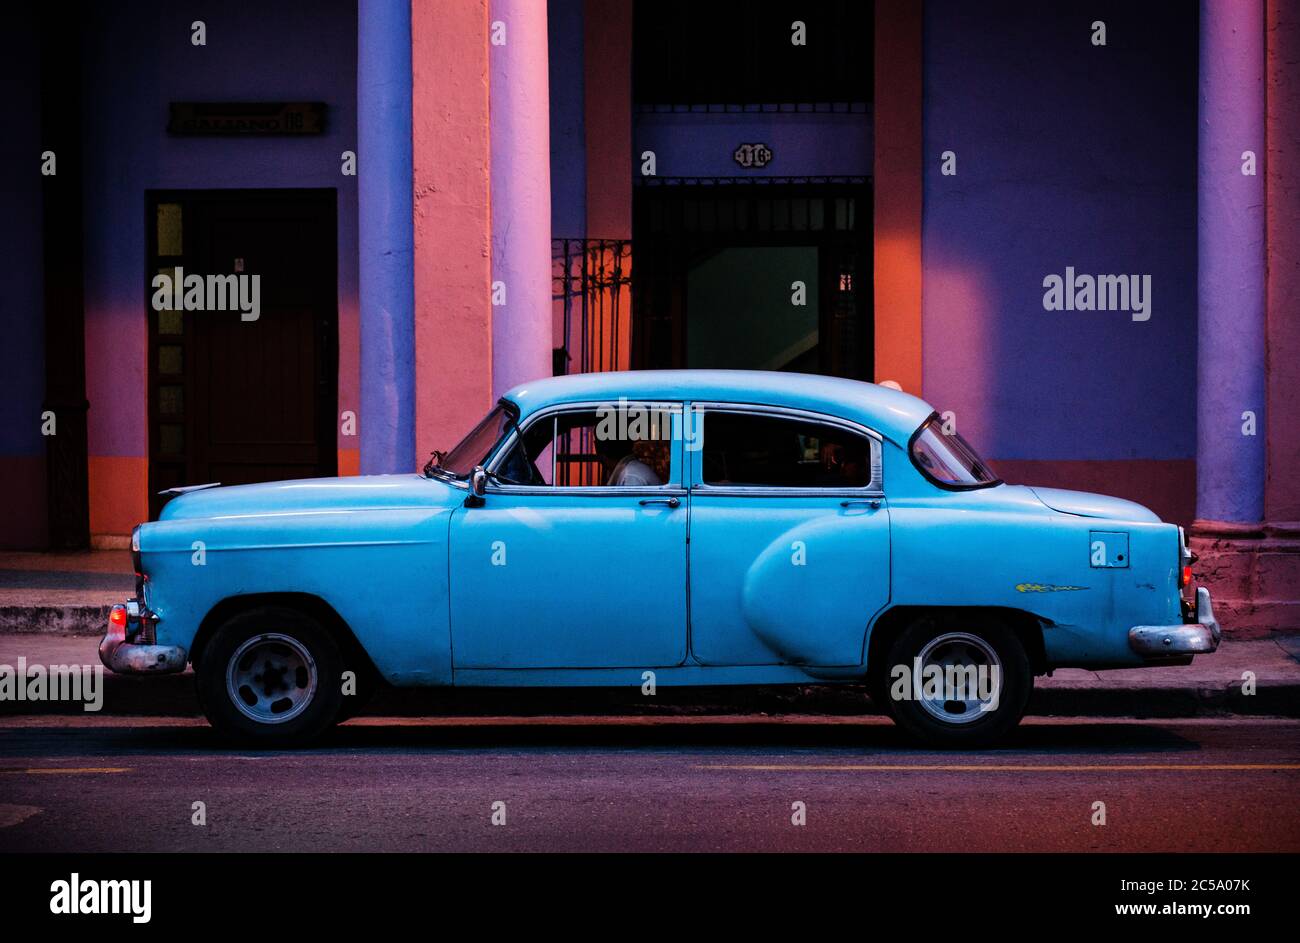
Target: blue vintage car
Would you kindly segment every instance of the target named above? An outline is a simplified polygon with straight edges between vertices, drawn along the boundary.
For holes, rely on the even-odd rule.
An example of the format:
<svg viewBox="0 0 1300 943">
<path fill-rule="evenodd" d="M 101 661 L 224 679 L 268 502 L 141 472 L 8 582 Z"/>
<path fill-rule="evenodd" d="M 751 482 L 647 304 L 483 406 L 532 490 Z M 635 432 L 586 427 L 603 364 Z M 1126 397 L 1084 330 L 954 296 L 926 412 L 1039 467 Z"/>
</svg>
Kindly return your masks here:
<svg viewBox="0 0 1300 943">
<path fill-rule="evenodd" d="M 202 707 L 215 728 L 246 743 L 302 743 L 354 711 L 379 681 L 398 686 L 628 686 L 649 693 L 661 685 L 857 683 L 920 740 L 952 746 L 986 744 L 1019 722 L 1036 676 L 1065 665 L 1097 669 L 1186 662 L 1217 647 L 1221 633 L 1204 587 L 1189 600 L 1192 558 L 1180 528 L 1125 499 L 1004 483 L 928 403 L 891 388 L 827 377 L 742 371 L 648 371 L 549 378 L 512 389 L 453 450 L 434 454 L 422 473 L 179 489 L 156 522 L 141 524 L 132 535 L 138 595 L 114 610 L 100 656 L 116 672 L 162 673 L 194 668 Z"/>
</svg>

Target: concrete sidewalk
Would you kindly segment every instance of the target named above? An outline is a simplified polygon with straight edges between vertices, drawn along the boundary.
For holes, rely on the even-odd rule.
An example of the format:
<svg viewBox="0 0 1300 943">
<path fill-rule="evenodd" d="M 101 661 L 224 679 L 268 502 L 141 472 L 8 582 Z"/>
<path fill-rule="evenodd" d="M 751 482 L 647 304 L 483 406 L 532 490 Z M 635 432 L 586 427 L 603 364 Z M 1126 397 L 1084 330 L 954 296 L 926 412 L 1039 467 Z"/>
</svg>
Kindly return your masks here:
<svg viewBox="0 0 1300 943">
<path fill-rule="evenodd" d="M 0 633 L 55 633 L 67 635 L 102 635 L 110 607 L 134 594 L 135 582 L 129 550 L 57 553 L 0 552 Z"/>
<path fill-rule="evenodd" d="M 1036 680 L 1030 714 L 1056 716 L 1180 717 L 1238 715 L 1300 717 L 1300 639 L 1277 640 L 1224 642 L 1220 650 L 1185 667 L 1147 668 L 1097 672 L 1068 669 Z M 874 712 L 861 686 L 810 686 L 796 687 L 672 689 L 662 686 L 654 698 L 642 697 L 637 689 L 435 690 L 383 690 L 364 713 L 371 716 L 482 715 L 559 716 L 579 714 L 764 714 L 853 715 Z M 122 676 L 104 672 L 104 714 L 191 716 L 199 714 L 192 673 L 153 677 Z M 17 666 L 20 656 L 30 665 L 98 665 L 96 638 L 31 633 L 0 635 L 0 665 Z M 80 704 L 0 701 L 0 714 L 81 713 Z M 1254 674 L 1255 694 L 1243 692 L 1243 675 Z"/>
</svg>

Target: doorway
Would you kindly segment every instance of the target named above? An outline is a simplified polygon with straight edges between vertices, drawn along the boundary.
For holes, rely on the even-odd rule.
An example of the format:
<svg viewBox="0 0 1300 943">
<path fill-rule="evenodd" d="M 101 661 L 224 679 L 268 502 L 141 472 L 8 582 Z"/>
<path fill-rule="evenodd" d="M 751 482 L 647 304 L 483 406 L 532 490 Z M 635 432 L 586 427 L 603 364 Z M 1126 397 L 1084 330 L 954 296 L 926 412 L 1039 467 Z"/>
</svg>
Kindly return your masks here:
<svg viewBox="0 0 1300 943">
<path fill-rule="evenodd" d="M 871 297 L 871 191 L 869 181 L 803 183 L 707 183 L 640 185 L 634 190 L 633 245 L 634 366 L 784 370 L 873 380 L 873 331 Z"/>
<path fill-rule="evenodd" d="M 337 474 L 335 419 L 337 408 L 337 195 L 334 189 L 292 190 L 157 190 L 146 193 L 147 269 L 146 299 L 149 322 L 149 479 L 151 520 L 156 518 L 164 502 L 156 492 L 170 487 L 211 482 L 239 484 Z M 258 276 L 258 311 L 254 320 L 238 304 L 212 305 L 209 293 L 202 311 L 189 304 L 153 304 L 155 275 Z"/>
</svg>

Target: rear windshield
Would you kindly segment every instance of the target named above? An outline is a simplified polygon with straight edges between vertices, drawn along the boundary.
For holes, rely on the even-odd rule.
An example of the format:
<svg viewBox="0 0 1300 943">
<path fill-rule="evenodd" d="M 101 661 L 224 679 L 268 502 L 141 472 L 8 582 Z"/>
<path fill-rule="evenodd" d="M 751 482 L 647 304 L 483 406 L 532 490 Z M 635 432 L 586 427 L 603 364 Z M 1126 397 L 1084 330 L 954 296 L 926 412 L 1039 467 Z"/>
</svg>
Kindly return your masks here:
<svg viewBox="0 0 1300 943">
<path fill-rule="evenodd" d="M 912 437 L 910 448 L 912 460 L 927 478 L 942 487 L 960 489 L 986 487 L 1001 482 L 989 466 L 956 431 L 945 432 L 940 416 L 936 413 L 931 416 Z"/>
</svg>

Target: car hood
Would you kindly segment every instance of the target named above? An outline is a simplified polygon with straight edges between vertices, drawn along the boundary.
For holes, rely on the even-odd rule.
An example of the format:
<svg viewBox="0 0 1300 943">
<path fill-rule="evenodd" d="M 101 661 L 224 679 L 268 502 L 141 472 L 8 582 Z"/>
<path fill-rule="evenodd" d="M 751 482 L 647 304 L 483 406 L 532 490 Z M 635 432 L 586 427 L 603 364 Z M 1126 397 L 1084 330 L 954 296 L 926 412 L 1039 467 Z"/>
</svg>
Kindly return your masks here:
<svg viewBox="0 0 1300 943">
<path fill-rule="evenodd" d="M 182 494 L 164 505 L 160 520 L 196 519 L 282 513 L 440 506 L 463 500 L 464 494 L 441 480 L 427 478 L 418 474 L 376 475 L 296 480 L 212 488 Z"/>
<path fill-rule="evenodd" d="M 1031 486 L 1031 490 L 1044 505 L 1053 510 L 1084 517 L 1144 522 L 1159 522 L 1160 518 L 1154 512 L 1135 502 L 1109 496 L 1085 492 Z"/>
</svg>

